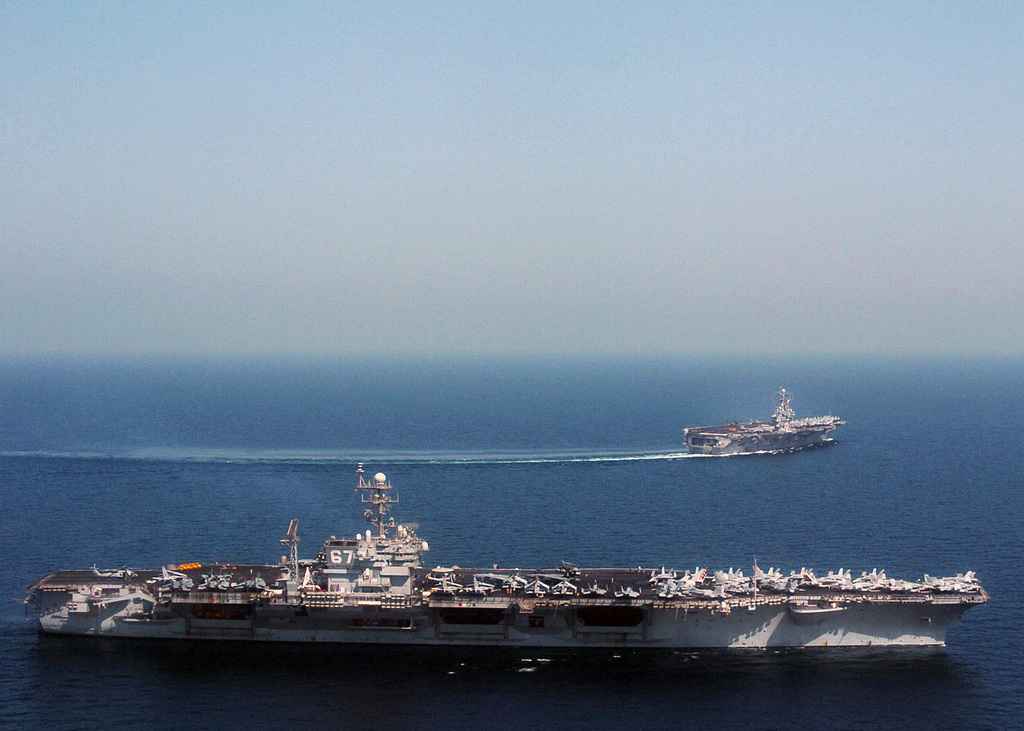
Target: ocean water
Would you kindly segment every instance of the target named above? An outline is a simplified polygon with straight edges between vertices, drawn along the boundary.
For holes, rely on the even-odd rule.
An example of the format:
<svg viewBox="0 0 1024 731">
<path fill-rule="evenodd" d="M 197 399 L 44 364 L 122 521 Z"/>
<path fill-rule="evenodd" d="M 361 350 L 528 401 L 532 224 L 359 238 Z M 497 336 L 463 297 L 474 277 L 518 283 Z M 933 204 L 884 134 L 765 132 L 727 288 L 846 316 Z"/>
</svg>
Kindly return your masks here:
<svg viewBox="0 0 1024 731">
<path fill-rule="evenodd" d="M 1018 360 L 500 359 L 381 360 L 0 360 L 0 695 L 0 726 L 14 728 L 219 728 L 284 725 L 294 728 L 931 728 L 1007 728 L 1024 726 L 1024 500 L 1024 363 Z M 993 599 L 966 614 L 942 651 L 572 652 L 375 649 L 113 641 L 37 636 L 21 605 L 25 585 L 56 568 L 154 566 L 198 560 L 274 562 L 289 519 L 300 519 L 300 554 L 310 556 L 328 535 L 348 535 L 365 528 L 353 488 L 360 461 L 370 473 L 384 470 L 397 488 L 399 519 L 419 522 L 431 565 L 555 566 L 562 559 L 581 565 L 738 568 L 763 567 L 872 570 L 907 579 L 975 570 Z M 683 426 L 769 416 L 780 385 L 792 391 L 798 416 L 834 413 L 847 420 L 832 447 L 785 455 L 697 458 L 683 454 Z"/>
</svg>

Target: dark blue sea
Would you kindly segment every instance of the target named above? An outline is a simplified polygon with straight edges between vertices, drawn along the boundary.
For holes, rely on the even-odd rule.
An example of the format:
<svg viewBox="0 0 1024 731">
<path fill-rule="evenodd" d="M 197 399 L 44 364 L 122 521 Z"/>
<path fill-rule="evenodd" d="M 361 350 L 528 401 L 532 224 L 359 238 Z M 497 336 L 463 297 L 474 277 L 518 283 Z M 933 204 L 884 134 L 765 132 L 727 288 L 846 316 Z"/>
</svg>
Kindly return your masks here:
<svg viewBox="0 0 1024 731">
<path fill-rule="evenodd" d="M 6 359 L 0 363 L 0 724 L 8 728 L 582 729 L 633 728 L 1009 728 L 1024 724 L 1024 361 L 1002 359 L 473 359 L 146 359 Z M 146 567 L 193 561 L 276 562 L 289 519 L 300 519 L 300 555 L 313 556 L 324 538 L 365 529 L 353 488 L 359 461 L 371 473 L 384 470 L 397 488 L 399 519 L 419 522 L 431 565 L 553 566 L 563 559 L 580 565 L 750 568 L 755 557 L 761 567 L 867 570 L 907 579 L 975 570 L 992 598 L 951 630 L 945 650 L 674 652 L 459 651 L 116 641 L 38 637 L 21 604 L 25 585 L 57 568 Z M 682 427 L 770 416 L 780 385 L 792 391 L 797 416 L 833 413 L 846 419 L 833 446 L 786 455 L 692 458 L 682 453 Z"/>
</svg>

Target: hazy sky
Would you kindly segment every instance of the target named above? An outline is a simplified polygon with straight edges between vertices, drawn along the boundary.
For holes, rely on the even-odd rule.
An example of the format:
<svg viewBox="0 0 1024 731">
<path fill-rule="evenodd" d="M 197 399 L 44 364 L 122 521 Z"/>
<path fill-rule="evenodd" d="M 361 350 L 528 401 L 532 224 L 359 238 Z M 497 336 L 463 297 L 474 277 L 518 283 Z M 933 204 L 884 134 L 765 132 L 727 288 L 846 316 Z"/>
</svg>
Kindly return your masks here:
<svg viewBox="0 0 1024 731">
<path fill-rule="evenodd" d="M 626 3 L 478 2 L 207 3 L 7 2 L 0 9 L 0 353 L 548 352 L 725 353 L 1023 353 L 1024 282 L 1024 2 L 922 2 Z"/>
</svg>

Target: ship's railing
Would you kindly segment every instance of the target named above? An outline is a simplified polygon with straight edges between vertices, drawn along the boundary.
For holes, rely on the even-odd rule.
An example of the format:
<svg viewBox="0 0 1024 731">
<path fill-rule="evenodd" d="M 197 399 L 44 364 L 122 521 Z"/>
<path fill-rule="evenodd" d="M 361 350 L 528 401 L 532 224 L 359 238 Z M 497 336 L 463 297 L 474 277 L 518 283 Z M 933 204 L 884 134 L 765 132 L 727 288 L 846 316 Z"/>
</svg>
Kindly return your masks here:
<svg viewBox="0 0 1024 731">
<path fill-rule="evenodd" d="M 401 609 L 420 605 L 423 601 L 418 597 L 400 595 L 370 594 L 331 592 L 311 592 L 301 594 L 300 601 L 304 606 L 316 608 L 359 607 L 372 606 L 384 609 Z"/>
<path fill-rule="evenodd" d="M 256 592 L 203 592 L 173 593 L 170 598 L 172 604 L 252 604 L 259 600 L 262 595 Z"/>
</svg>

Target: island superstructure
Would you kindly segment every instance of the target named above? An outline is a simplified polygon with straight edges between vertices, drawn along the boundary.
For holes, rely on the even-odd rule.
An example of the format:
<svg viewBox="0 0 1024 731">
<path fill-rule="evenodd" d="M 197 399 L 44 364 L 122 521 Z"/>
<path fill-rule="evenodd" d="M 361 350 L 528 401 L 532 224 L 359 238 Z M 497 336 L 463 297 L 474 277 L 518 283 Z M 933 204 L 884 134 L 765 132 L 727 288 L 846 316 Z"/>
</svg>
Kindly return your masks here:
<svg viewBox="0 0 1024 731">
<path fill-rule="evenodd" d="M 797 419 L 790 405 L 791 395 L 783 387 L 779 393 L 779 403 L 769 422 L 751 421 L 740 423 L 734 422 L 723 425 L 685 428 L 683 434 L 684 440 L 691 453 L 717 456 L 735 454 L 791 452 L 824 445 L 832 442 L 829 436 L 836 427 L 846 422 L 835 416 L 808 417 Z"/>
<path fill-rule="evenodd" d="M 973 572 L 912 582 L 893 579 L 875 569 L 856 577 L 844 569 L 819 576 L 807 567 L 795 572 L 759 568 L 755 561 L 750 577 L 737 570 L 642 568 L 580 568 L 564 561 L 550 569 L 422 567 L 422 556 L 429 548 L 412 523 L 398 524 L 389 514 L 395 502 L 391 484 L 381 472 L 366 481 L 360 468 L 357 484 L 371 528 L 351 538 L 330 537 L 314 559 L 298 558 L 298 521 L 292 521 L 282 542 L 289 550 L 279 563 L 262 565 L 185 563 L 153 570 L 59 570 L 29 586 L 26 601 L 33 608 L 40 633 L 118 637 L 271 642 L 552 647 L 745 648 L 830 646 L 942 646 L 948 631 L 966 611 L 989 600 Z"/>
</svg>

